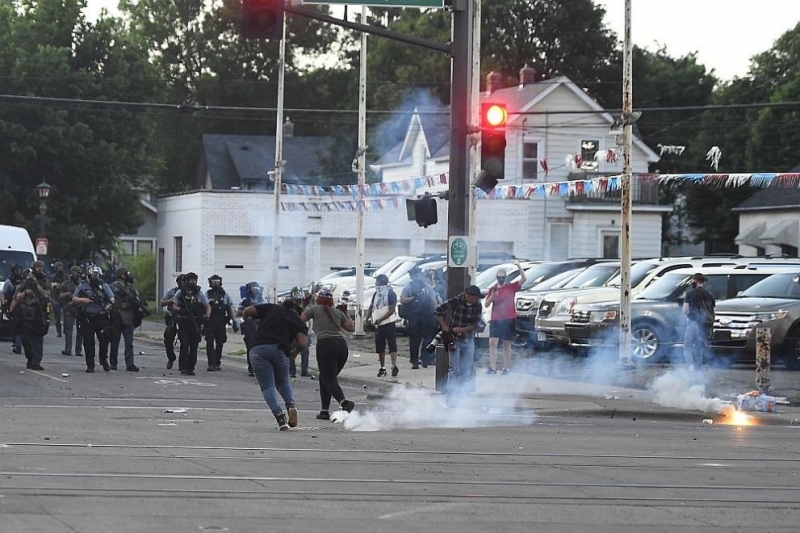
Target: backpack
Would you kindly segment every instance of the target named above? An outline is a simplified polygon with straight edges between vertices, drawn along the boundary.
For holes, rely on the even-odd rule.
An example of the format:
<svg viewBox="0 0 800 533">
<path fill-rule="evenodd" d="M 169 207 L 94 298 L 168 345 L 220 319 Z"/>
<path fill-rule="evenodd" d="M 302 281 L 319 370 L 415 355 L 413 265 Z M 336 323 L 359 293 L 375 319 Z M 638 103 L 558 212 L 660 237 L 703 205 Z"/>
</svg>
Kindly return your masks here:
<svg viewBox="0 0 800 533">
<path fill-rule="evenodd" d="M 413 280 L 410 292 L 415 295 L 412 301 L 398 306 L 398 314 L 400 318 L 407 320 L 420 317 L 428 311 L 433 311 L 428 301 L 428 295 L 424 285 Z"/>
</svg>

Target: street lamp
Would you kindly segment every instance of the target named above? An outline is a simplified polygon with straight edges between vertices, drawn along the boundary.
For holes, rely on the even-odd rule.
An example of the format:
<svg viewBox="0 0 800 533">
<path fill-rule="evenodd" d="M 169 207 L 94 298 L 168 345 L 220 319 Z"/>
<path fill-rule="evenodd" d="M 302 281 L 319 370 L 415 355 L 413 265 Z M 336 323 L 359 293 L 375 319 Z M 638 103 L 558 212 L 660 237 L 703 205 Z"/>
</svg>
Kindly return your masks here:
<svg viewBox="0 0 800 533">
<path fill-rule="evenodd" d="M 45 238 L 45 227 L 47 207 L 46 203 L 51 189 L 51 186 L 44 180 L 36 187 L 40 200 L 40 204 L 39 208 L 40 214 L 40 237 Z"/>
</svg>

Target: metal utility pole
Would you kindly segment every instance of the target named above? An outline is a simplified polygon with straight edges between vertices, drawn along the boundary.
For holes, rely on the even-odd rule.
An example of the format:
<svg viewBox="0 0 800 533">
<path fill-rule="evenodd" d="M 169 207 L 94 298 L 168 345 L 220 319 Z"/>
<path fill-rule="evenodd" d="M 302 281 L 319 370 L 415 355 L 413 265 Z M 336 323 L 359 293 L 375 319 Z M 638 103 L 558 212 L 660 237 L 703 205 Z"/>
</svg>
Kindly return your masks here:
<svg viewBox="0 0 800 533">
<path fill-rule="evenodd" d="M 471 78 L 469 98 L 470 106 L 470 117 L 480 116 L 480 70 L 481 0 L 472 0 L 473 6 L 472 23 Z M 469 238 L 470 248 L 476 252 L 474 260 L 469 263 L 468 268 L 469 284 L 474 283 L 479 259 L 478 253 L 478 242 L 476 220 L 477 199 L 474 186 L 469 186 Z M 479 158 L 478 144 L 470 140 L 468 144 L 470 161 L 469 168 L 469 183 L 472 184 L 476 178 Z"/>
<path fill-rule="evenodd" d="M 472 49 L 473 2 L 469 0 L 453 0 L 452 34 L 451 109 L 451 123 L 449 173 L 448 237 L 460 236 L 468 238 L 469 218 L 468 200 L 470 184 L 469 173 L 470 152 L 467 141 L 467 127 L 472 121 L 469 102 L 470 74 L 470 53 Z M 447 270 L 447 296 L 452 297 L 464 291 L 467 285 L 468 270 L 463 267 L 454 267 Z"/>
<path fill-rule="evenodd" d="M 364 298 L 364 236 L 363 232 L 364 220 L 363 189 L 366 179 L 366 117 L 367 33 L 362 31 L 361 39 L 359 85 L 358 145 L 355 164 L 357 168 L 358 179 L 357 206 L 356 274 L 356 291 L 355 336 L 364 336 L 363 302 Z M 367 7 L 362 5 L 361 14 L 361 23 L 366 24 Z"/>
<path fill-rule="evenodd" d="M 624 52 L 623 63 L 623 102 L 622 106 L 623 136 L 623 170 L 621 182 L 621 248 L 620 325 L 619 340 L 620 344 L 619 360 L 622 365 L 627 366 L 632 365 L 631 352 L 631 245 L 630 237 L 632 213 L 631 201 L 632 145 L 633 106 L 632 99 L 632 50 L 631 27 L 631 0 L 625 0 Z"/>
<path fill-rule="evenodd" d="M 279 46 L 278 83 L 276 126 L 275 162 L 273 178 L 274 178 L 274 212 L 272 230 L 271 280 L 269 292 L 270 302 L 276 303 L 281 240 L 280 233 L 280 204 L 283 162 L 282 156 L 283 132 L 284 91 L 285 73 L 285 53 L 286 21 L 284 17 L 282 35 Z"/>
</svg>

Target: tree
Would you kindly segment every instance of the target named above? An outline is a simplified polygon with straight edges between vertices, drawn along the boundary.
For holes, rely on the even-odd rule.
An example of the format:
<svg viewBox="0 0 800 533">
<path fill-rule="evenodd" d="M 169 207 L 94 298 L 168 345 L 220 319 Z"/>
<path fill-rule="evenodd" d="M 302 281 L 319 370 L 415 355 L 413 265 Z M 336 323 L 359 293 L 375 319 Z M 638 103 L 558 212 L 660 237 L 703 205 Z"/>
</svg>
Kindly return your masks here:
<svg viewBox="0 0 800 533">
<path fill-rule="evenodd" d="M 161 168 L 155 124 L 149 115 L 122 109 L 97 108 L 72 104 L 50 105 L 32 102 L 0 105 L 0 189 L 4 193 L 0 201 L 0 222 L 26 226 L 33 236 L 38 232 L 38 198 L 34 187 L 44 179 L 53 186 L 47 213 L 51 256 L 77 260 L 114 248 L 116 238 L 121 234 L 135 231 L 142 219 L 137 193 L 132 189 Z M 119 20 L 103 16 L 95 23 L 88 22 L 83 15 L 84 0 L 41 0 L 35 3 L 20 1 L 7 2 L 0 6 L 0 68 L 6 75 L 0 81 L 0 93 L 63 98 L 69 99 L 154 101 L 160 98 L 164 85 L 154 82 L 155 72 L 148 61 L 148 51 L 130 37 Z"/>
</svg>

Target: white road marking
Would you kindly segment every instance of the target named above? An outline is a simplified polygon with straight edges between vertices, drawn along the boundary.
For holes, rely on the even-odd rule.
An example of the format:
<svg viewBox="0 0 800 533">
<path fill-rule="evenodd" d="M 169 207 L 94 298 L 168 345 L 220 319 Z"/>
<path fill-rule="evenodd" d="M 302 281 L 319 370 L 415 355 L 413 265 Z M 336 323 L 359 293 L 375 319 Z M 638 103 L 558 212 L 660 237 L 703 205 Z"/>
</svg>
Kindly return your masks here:
<svg viewBox="0 0 800 533">
<path fill-rule="evenodd" d="M 412 514 L 420 514 L 424 512 L 430 512 L 453 508 L 454 507 L 468 505 L 464 503 L 445 503 L 441 504 L 437 504 L 424 507 L 417 507 L 404 511 L 397 512 L 379 516 L 378 519 L 386 519 L 395 518 Z"/>
</svg>

